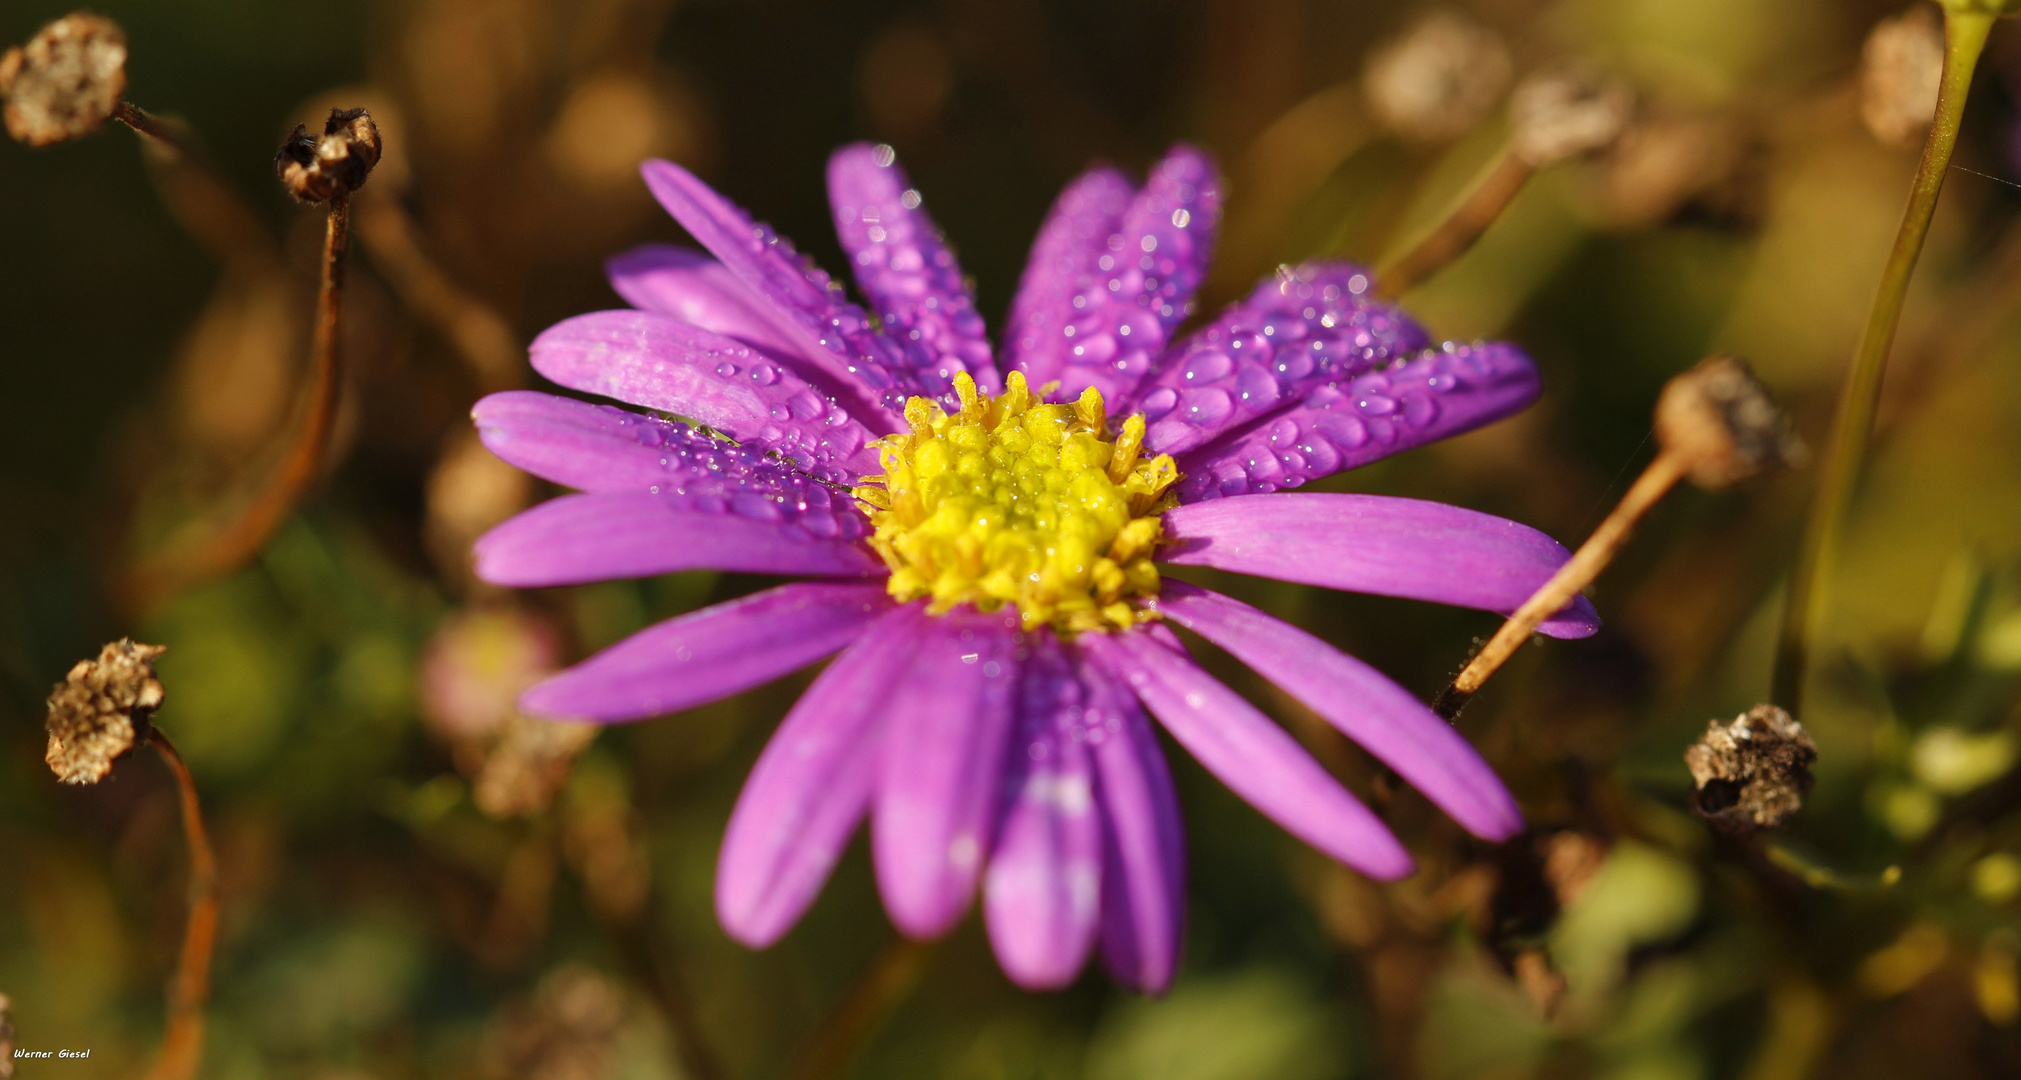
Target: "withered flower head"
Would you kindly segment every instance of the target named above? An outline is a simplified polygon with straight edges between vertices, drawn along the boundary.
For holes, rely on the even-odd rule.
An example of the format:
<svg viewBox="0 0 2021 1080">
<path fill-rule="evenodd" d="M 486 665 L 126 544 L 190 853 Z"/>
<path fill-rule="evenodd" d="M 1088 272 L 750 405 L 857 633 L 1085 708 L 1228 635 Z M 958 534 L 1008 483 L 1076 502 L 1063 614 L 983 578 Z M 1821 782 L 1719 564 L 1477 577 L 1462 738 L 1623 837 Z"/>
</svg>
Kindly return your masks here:
<svg viewBox="0 0 2021 1080">
<path fill-rule="evenodd" d="M 569 963 L 545 975 L 532 999 L 508 1004 L 495 1019 L 483 1075 L 520 1078 L 584 1078 L 608 1075 L 618 1039 L 630 1006 L 622 985 L 588 967 Z"/>
<path fill-rule="evenodd" d="M 320 203 L 340 194 L 348 194 L 362 187 L 381 157 L 382 144 L 380 134 L 367 109 L 332 109 L 321 136 L 311 135 L 305 125 L 296 125 L 275 156 L 276 173 L 292 196 L 303 203 Z"/>
<path fill-rule="evenodd" d="M 552 722 L 525 717 L 515 712 L 508 716 L 484 758 L 473 784 L 473 799 L 482 812 L 495 818 L 527 817 L 545 810 L 566 780 L 576 757 L 597 735 L 600 725 L 576 722 Z"/>
<path fill-rule="evenodd" d="M 1616 140 L 1626 126 L 1634 106 L 1634 94 L 1625 82 L 1579 68 L 1560 68 L 1525 77 L 1512 94 L 1510 109 L 1512 152 L 1533 166 L 1541 167 L 1606 148 Z"/>
<path fill-rule="evenodd" d="M 1401 36 L 1374 50 L 1364 73 L 1363 87 L 1375 119 L 1388 129 L 1406 139 L 1433 142 L 1457 138 L 1485 118 L 1507 90 L 1514 68 L 1507 48 L 1497 33 L 1453 11 L 1438 11 L 1422 19 Z"/>
<path fill-rule="evenodd" d="M 1693 811 L 1726 831 L 1741 833 L 1778 826 L 1797 811 L 1814 782 L 1810 769 L 1818 754 L 1814 741 L 1786 711 L 1774 705 L 1759 705 L 1727 725 L 1711 720 L 1704 736 L 1684 753 L 1696 787 L 1692 802 Z"/>
<path fill-rule="evenodd" d="M 14 1046 L 14 1031 L 11 1020 L 11 1000 L 4 994 L 0 994 L 0 1080 L 11 1080 L 14 1070 L 12 1065 Z"/>
<path fill-rule="evenodd" d="M 1886 146 L 1907 147 L 1919 143 L 1933 122 L 1940 86 L 1945 48 L 1942 29 L 1936 11 L 1927 5 L 1919 5 L 1877 24 L 1864 43 L 1860 74 L 1861 118 L 1871 134 Z"/>
<path fill-rule="evenodd" d="M 1665 452 L 1678 454 L 1690 463 L 1688 477 L 1701 488 L 1718 489 L 1746 480 L 1771 468 L 1802 463 L 1808 451 L 1790 430 L 1787 418 L 1742 358 L 1721 355 L 1704 361 L 1668 382 L 1655 408 L 1656 439 Z"/>
<path fill-rule="evenodd" d="M 9 135 L 30 146 L 43 146 L 86 136 L 99 129 L 115 110 L 125 92 L 127 47 L 124 33 L 116 23 L 99 16 L 75 13 L 45 25 L 25 47 L 10 48 L 0 58 L 0 97 L 5 97 L 4 119 Z"/>
<path fill-rule="evenodd" d="M 151 662 L 166 651 L 164 646 L 140 644 L 126 638 L 106 645 L 96 659 L 78 662 L 49 696 L 47 726 L 50 737 L 45 760 L 63 783 L 94 784 L 110 772 L 114 761 L 147 738 L 151 716 L 164 700 L 164 687 L 152 671 Z"/>
</svg>

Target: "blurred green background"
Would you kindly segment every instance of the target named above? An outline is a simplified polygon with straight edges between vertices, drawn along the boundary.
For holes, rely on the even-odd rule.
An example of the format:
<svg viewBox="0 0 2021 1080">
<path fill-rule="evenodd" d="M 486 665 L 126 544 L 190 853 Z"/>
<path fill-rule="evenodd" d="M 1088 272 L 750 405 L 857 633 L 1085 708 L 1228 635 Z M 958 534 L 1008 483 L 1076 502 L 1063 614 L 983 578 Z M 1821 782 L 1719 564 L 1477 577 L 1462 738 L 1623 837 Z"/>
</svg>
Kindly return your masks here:
<svg viewBox="0 0 2021 1080">
<path fill-rule="evenodd" d="M 863 137 L 893 143 L 999 323 L 1038 223 L 1058 187 L 1096 158 L 1140 170 L 1176 139 L 1214 151 L 1230 179 L 1214 306 L 1279 262 L 1324 255 L 1375 261 L 1433 221 L 1504 143 L 1500 92 L 1452 138 L 1383 122 L 1363 81 L 1368 58 L 1432 8 L 1340 0 L 945 0 L 377 0 L 107 0 L 129 37 L 130 100 L 187 121 L 253 213 L 248 231 L 209 228 L 177 167 L 151 161 L 123 128 L 46 150 L 0 148 L 0 973 L 24 1048 L 91 1047 L 88 1062 L 20 1062 L 20 1076 L 132 1077 L 154 1059 L 184 915 L 185 860 L 168 773 L 138 754 L 96 788 L 60 789 L 42 763 L 43 696 L 71 665 L 121 634 L 168 645 L 160 717 L 197 774 L 221 855 L 223 902 L 206 1078 L 647 1077 L 694 1075 L 675 1047 L 690 1026 L 728 1077 L 796 1076 L 854 1003 L 886 1006 L 858 1030 L 852 1076 L 1124 1080 L 2021 1076 L 2021 774 L 2014 769 L 2021 648 L 2021 196 L 2012 181 L 2021 29 L 1998 28 L 1913 293 L 1805 715 L 1821 753 L 1810 803 L 1768 849 L 1721 840 L 1688 814 L 1682 752 L 1705 727 L 1764 701 L 1782 586 L 1813 477 L 1803 470 L 1726 493 L 1673 495 L 1592 591 L 1608 626 L 1595 638 L 1525 650 L 1461 720 L 1522 801 L 1535 833 L 1502 851 L 1471 841 L 1408 790 L 1383 808 L 1425 869 L 1395 886 L 1362 881 L 1279 832 L 1172 748 L 1188 828 L 1190 912 L 1181 978 L 1162 1000 L 1121 993 L 1095 968 L 1063 994 L 1025 994 L 1001 977 L 974 918 L 931 953 L 895 948 L 859 841 L 806 921 L 778 947 L 752 954 L 716 928 L 710 900 L 716 845 L 742 777 L 806 674 L 718 705 L 576 739 L 509 714 L 512 687 L 664 617 L 761 588 L 763 579 L 705 574 L 507 596 L 469 578 L 468 540 L 544 492 L 474 448 L 466 410 L 487 389 L 536 384 L 518 345 L 560 317 L 615 305 L 600 261 L 634 242 L 684 239 L 635 177 L 640 158 L 675 157 L 837 270 L 821 172 L 833 147 Z M 1649 409 L 1666 378 L 1718 350 L 1747 355 L 1817 446 L 1906 194 L 1917 146 L 1866 120 L 1862 43 L 1897 4 L 1804 0 L 1477 0 L 1450 8 L 1489 32 L 1515 76 L 1579 59 L 1631 83 L 1638 112 L 1611 151 L 1541 172 L 1469 255 L 1406 299 L 1438 336 L 1512 338 L 1542 365 L 1545 397 L 1519 418 L 1319 485 L 1443 500 L 1516 518 L 1576 545 L 1650 456 Z M 339 463 L 255 565 L 159 604 L 136 604 L 119 584 L 135 557 L 162 549 L 277 456 L 304 367 L 322 215 L 287 203 L 269 167 L 282 134 L 336 104 L 372 107 L 389 153 L 360 200 Z M 1313 630 L 1430 698 L 1496 623 L 1482 614 L 1226 577 L 1215 584 Z M 1358 792 L 1382 785 L 1370 762 L 1289 700 L 1204 646 L 1209 667 L 1277 715 Z M 51 0 L 0 8 L 0 41 L 19 42 L 67 8 Z M 865 995 L 866 971 L 899 987 Z"/>
</svg>

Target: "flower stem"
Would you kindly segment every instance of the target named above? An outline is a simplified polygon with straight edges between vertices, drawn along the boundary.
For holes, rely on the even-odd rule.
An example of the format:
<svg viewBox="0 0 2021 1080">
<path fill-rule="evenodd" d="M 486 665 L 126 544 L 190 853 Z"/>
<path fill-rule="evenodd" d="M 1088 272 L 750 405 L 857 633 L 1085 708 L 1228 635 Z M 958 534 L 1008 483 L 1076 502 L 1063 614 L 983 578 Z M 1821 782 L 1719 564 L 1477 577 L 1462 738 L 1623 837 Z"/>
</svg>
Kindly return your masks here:
<svg viewBox="0 0 2021 1080">
<path fill-rule="evenodd" d="M 931 944 L 898 937 L 886 945 L 872 961 L 870 965 L 824 1019 L 789 1076 L 795 1080 L 838 1080 L 846 1075 L 865 1045 L 908 994 L 916 987 L 933 949 Z"/>
<path fill-rule="evenodd" d="M 220 175 L 186 127 L 178 121 L 155 116 L 126 101 L 119 102 L 111 116 L 140 136 L 160 193 L 181 225 L 226 266 L 253 273 L 274 273 L 282 270 L 278 242 L 266 224 L 247 206 L 235 187 Z"/>
<path fill-rule="evenodd" d="M 1446 218 L 1421 237 L 1409 251 L 1375 273 L 1377 295 L 1390 299 L 1400 297 L 1465 253 L 1506 209 L 1535 171 L 1535 167 L 1510 147 L 1504 147 Z"/>
<path fill-rule="evenodd" d="M 1995 13 L 1946 4 L 1946 54 L 1936 112 L 1911 189 L 1908 202 L 1842 391 L 1793 576 L 1777 651 L 1772 700 L 1799 715 L 1809 656 L 1821 629 L 1827 605 L 1826 588 L 1834 572 L 1846 518 L 1873 425 L 1884 369 L 1899 323 L 1910 280 L 1924 243 L 1955 146 L 1974 70 L 1995 18 Z"/>
<path fill-rule="evenodd" d="M 138 607 L 145 608 L 186 586 L 230 572 L 259 553 L 321 473 L 336 418 L 342 380 L 340 338 L 345 259 L 350 235 L 350 203 L 348 194 L 339 192 L 330 199 L 313 345 L 311 380 L 306 410 L 285 459 L 260 492 L 237 515 L 200 542 L 143 562 L 134 572 L 130 588 Z"/>
<path fill-rule="evenodd" d="M 678 959 L 664 933 L 657 933 L 642 904 L 639 911 L 623 915 L 599 909 L 598 918 L 621 954 L 632 978 L 645 988 L 669 1028 L 682 1074 L 695 1080 L 723 1080 L 729 1075 L 705 1034 L 694 995 L 680 975 Z"/>
<path fill-rule="evenodd" d="M 1664 451 L 1651 462 L 1611 512 L 1565 564 L 1511 616 L 1433 704 L 1435 712 L 1451 721 L 1484 683 L 1513 655 L 1543 620 L 1564 607 L 1611 562 L 1641 518 L 1689 471 L 1690 462 L 1682 453 Z"/>
<path fill-rule="evenodd" d="M 370 259 L 408 308 L 432 325 L 460 352 L 480 388 L 487 392 L 513 388 L 524 383 L 524 348 L 507 319 L 452 278 L 424 251 L 418 226 L 395 195 L 374 194 L 376 188 L 364 195 L 357 229 Z"/>
<path fill-rule="evenodd" d="M 189 917 L 175 978 L 171 985 L 169 1022 L 160 1059 L 149 1075 L 149 1080 L 192 1080 L 201 1061 L 204 1036 L 204 1009 L 209 990 L 209 975 L 219 916 L 217 870 L 191 773 L 170 740 L 157 728 L 150 730 L 149 740 L 172 770 L 179 789 L 183 825 L 191 859 Z"/>
</svg>

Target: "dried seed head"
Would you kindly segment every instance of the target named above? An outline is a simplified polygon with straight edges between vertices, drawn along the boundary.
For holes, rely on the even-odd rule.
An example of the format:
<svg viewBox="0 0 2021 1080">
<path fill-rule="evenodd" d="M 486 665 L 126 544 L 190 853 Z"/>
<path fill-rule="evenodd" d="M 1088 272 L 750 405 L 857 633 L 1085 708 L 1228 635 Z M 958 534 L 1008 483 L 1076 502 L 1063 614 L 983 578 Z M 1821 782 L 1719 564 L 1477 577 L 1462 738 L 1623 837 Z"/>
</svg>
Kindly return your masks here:
<svg viewBox="0 0 2021 1080">
<path fill-rule="evenodd" d="M 15 1069 L 12 1064 L 14 1047 L 14 1031 L 11 1020 L 11 1000 L 4 994 L 0 994 L 0 1080 L 11 1080 Z"/>
<path fill-rule="evenodd" d="M 1513 92 L 1510 109 L 1512 152 L 1535 167 L 1542 167 L 1582 155 L 1597 152 L 1612 144 L 1626 126 L 1634 106 L 1634 93 L 1625 82 L 1582 69 L 1564 68 L 1535 74 L 1524 79 Z"/>
<path fill-rule="evenodd" d="M 303 203 L 320 203 L 340 194 L 348 194 L 362 187 L 381 157 L 382 145 L 380 134 L 367 109 L 332 109 L 320 137 L 311 135 L 305 125 L 297 125 L 284 142 L 275 158 L 276 173 L 292 196 Z"/>
<path fill-rule="evenodd" d="M 1599 192 L 1589 211 L 1611 228 L 1647 228 L 1689 209 L 1717 220 L 1743 224 L 1759 218 L 1765 183 L 1761 160 L 1765 156 L 1758 137 L 1734 115 L 1652 109 L 1633 118 L 1608 153 Z"/>
<path fill-rule="evenodd" d="M 1810 769 L 1818 754 L 1814 741 L 1786 711 L 1774 705 L 1759 705 L 1727 725 L 1711 720 L 1704 736 L 1683 755 L 1695 783 L 1692 810 L 1724 830 L 1741 833 L 1778 826 L 1799 809 L 1814 780 Z"/>
<path fill-rule="evenodd" d="M 583 965 L 566 964 L 545 975 L 532 999 L 513 1002 L 500 1011 L 493 1023 L 483 1074 L 489 1076 L 556 1078 L 600 1077 L 610 1074 L 617 1041 L 631 1007 L 622 985 Z"/>
<path fill-rule="evenodd" d="M 124 33 L 115 22 L 95 15 L 71 14 L 46 25 L 23 47 L 10 48 L 0 59 L 0 97 L 5 97 L 4 120 L 10 137 L 34 147 L 85 137 L 99 129 L 112 114 L 125 93 L 127 48 Z"/>
<path fill-rule="evenodd" d="M 600 732 L 600 725 L 577 722 L 553 722 L 529 718 L 515 712 L 506 718 L 495 743 L 491 744 L 473 782 L 473 800 L 481 811 L 495 818 L 526 817 L 545 811 L 567 779 L 576 757 Z"/>
<path fill-rule="evenodd" d="M 1771 468 L 1802 463 L 1808 452 L 1789 429 L 1788 421 L 1743 359 L 1727 356 L 1709 358 L 1668 382 L 1656 406 L 1655 427 L 1658 443 L 1665 453 L 1677 454 L 1689 462 L 1689 479 L 1702 488 L 1719 489 L 1743 481 Z"/>
<path fill-rule="evenodd" d="M 52 692 L 47 703 L 49 742 L 45 760 L 63 783 L 94 784 L 110 772 L 114 761 L 148 737 L 150 718 L 165 698 L 163 685 L 155 676 L 150 663 L 166 651 L 164 646 L 139 644 L 125 638 L 105 646 L 96 660 L 80 661 Z"/>
<path fill-rule="evenodd" d="M 1485 118 L 1507 90 L 1514 69 L 1509 51 L 1497 33 L 1455 12 L 1442 10 L 1425 17 L 1399 37 L 1375 49 L 1363 76 L 1363 88 L 1374 116 L 1384 127 L 1405 139 L 1432 142 L 1448 140 L 1461 135 Z"/>
<path fill-rule="evenodd" d="M 1876 25 L 1864 44 L 1860 74 L 1861 118 L 1871 134 L 1886 146 L 1907 147 L 1919 144 L 1932 123 L 1938 99 L 1945 49 L 1943 32 L 1935 10 L 1920 4 Z"/>
</svg>

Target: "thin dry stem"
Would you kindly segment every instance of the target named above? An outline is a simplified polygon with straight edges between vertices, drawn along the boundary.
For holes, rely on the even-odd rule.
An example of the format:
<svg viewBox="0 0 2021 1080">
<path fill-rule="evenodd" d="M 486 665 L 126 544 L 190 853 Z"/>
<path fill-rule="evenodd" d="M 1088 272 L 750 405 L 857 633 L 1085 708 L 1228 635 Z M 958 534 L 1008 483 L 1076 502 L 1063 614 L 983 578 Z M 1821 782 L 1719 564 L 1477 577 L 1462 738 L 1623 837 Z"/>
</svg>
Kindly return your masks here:
<svg viewBox="0 0 2021 1080">
<path fill-rule="evenodd" d="M 1376 274 L 1376 293 L 1390 300 L 1405 294 L 1465 253 L 1509 206 L 1536 168 L 1506 146 L 1487 170 L 1445 219 L 1420 239 L 1410 250 Z"/>
<path fill-rule="evenodd" d="M 264 547 L 320 475 L 334 428 L 342 381 L 340 335 L 345 256 L 349 245 L 350 200 L 341 192 L 330 199 L 315 330 L 309 396 L 294 441 L 281 465 L 247 506 L 209 536 L 190 547 L 150 559 L 135 569 L 129 590 L 143 610 L 191 584 L 221 576 L 248 561 Z"/>
<path fill-rule="evenodd" d="M 1593 534 L 1503 625 L 1436 701 L 1433 709 L 1449 721 L 1530 636 L 1544 619 L 1559 611 L 1596 578 L 1622 548 L 1637 522 L 1689 471 L 1691 462 L 1680 454 L 1665 452 L 1652 461 Z"/>
<path fill-rule="evenodd" d="M 932 951 L 932 944 L 899 937 L 885 946 L 844 996 L 827 1014 L 790 1074 L 793 1080 L 834 1080 L 844 1076 L 876 1032 L 917 985 Z"/>
<path fill-rule="evenodd" d="M 523 347 L 508 321 L 478 297 L 461 286 L 428 256 L 420 241 L 419 229 L 396 196 L 369 196 L 362 203 L 357 230 L 377 268 L 409 309 L 428 322 L 459 351 L 483 391 L 508 389 L 521 384 Z"/>
<path fill-rule="evenodd" d="M 153 729 L 148 739 L 172 770 L 179 789 L 183 825 L 191 859 L 190 884 L 190 912 L 176 974 L 171 985 L 169 1023 L 160 1058 L 147 1080 L 191 1080 L 196 1074 L 202 1055 L 204 1036 L 204 1008 L 208 998 L 211 966 L 219 917 L 217 870 L 192 775 L 177 750 L 159 729 Z"/>
<path fill-rule="evenodd" d="M 279 243 L 266 224 L 247 206 L 232 184 L 223 178 L 181 124 L 148 113 L 129 102 L 121 100 L 110 117 L 142 136 L 161 195 L 181 225 L 219 260 L 229 266 L 256 271 L 278 271 L 280 264 Z"/>
<path fill-rule="evenodd" d="M 696 1080 L 725 1080 L 728 1074 L 703 1033 L 694 997 L 676 974 L 668 954 L 671 946 L 653 931 L 649 918 L 612 919 L 605 917 L 606 931 L 613 937 L 633 978 L 645 987 L 671 1030 L 683 1074 Z"/>
</svg>

